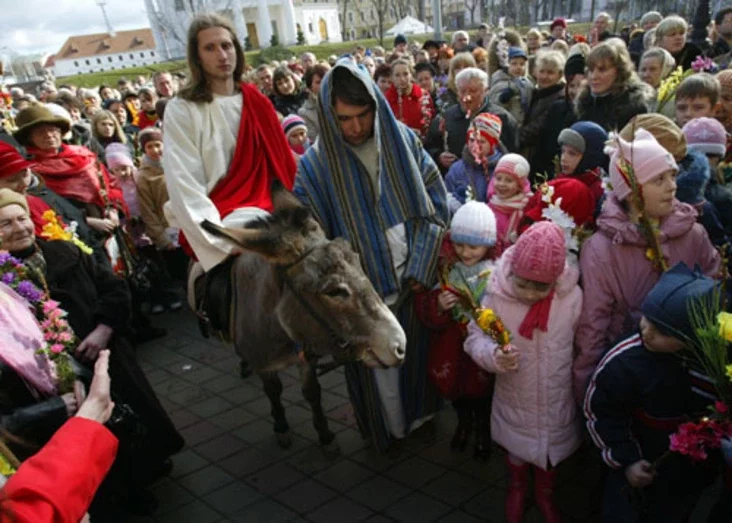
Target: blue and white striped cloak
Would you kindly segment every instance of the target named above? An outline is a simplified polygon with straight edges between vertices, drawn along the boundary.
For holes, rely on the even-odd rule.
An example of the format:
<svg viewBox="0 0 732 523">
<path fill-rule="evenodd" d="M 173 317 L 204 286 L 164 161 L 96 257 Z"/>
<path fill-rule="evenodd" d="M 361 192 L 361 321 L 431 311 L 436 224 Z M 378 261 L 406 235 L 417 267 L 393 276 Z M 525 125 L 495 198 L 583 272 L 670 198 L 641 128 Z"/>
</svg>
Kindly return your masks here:
<svg viewBox="0 0 732 523">
<path fill-rule="evenodd" d="M 294 192 L 314 213 L 329 238 L 342 237 L 349 240 L 360 257 L 365 271 L 379 294 L 384 297 L 403 291 L 412 279 L 430 288 L 435 282 L 438 253 L 449 218 L 446 189 L 436 166 L 414 133 L 396 120 L 388 104 L 365 71 L 350 60 L 342 60 L 322 80 L 318 106 L 321 133 L 315 144 L 302 156 L 295 182 Z M 344 67 L 364 83 L 376 104 L 374 135 L 379 152 L 379 194 L 375 196 L 367 171 L 349 145 L 343 140 L 335 113 L 331 104 L 333 71 Z M 408 342 L 405 363 L 400 370 L 400 387 L 406 427 L 435 411 L 439 405 L 439 398 L 427 379 L 426 365 L 429 337 L 428 331 L 420 326 L 415 314 L 411 293 L 397 311 L 397 316 L 405 331 Z M 371 436 L 380 450 L 386 450 L 390 441 L 372 372 L 360 364 L 350 364 L 346 369 L 348 389 L 361 430 L 365 436 Z M 406 229 L 409 254 L 401 281 L 397 280 L 386 235 L 387 229 L 403 223 Z"/>
</svg>

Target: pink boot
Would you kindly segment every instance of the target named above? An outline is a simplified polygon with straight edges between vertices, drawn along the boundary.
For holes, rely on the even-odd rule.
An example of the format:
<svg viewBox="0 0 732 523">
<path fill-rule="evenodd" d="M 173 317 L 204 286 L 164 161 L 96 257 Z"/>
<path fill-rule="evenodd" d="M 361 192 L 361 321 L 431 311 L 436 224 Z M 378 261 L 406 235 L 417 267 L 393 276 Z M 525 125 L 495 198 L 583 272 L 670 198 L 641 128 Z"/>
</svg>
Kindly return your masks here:
<svg viewBox="0 0 732 523">
<path fill-rule="evenodd" d="M 520 523 L 523 518 L 525 507 L 525 502 L 528 485 L 529 467 L 528 462 L 521 465 L 514 465 L 507 456 L 507 462 L 509 473 L 509 483 L 505 503 L 505 514 L 507 523 Z"/>
<path fill-rule="evenodd" d="M 534 467 L 534 475 L 535 501 L 539 509 L 543 516 L 546 523 L 560 523 L 561 519 L 560 513 L 553 500 L 553 496 L 556 477 L 556 468 L 550 471 L 544 470 L 538 467 Z"/>
</svg>

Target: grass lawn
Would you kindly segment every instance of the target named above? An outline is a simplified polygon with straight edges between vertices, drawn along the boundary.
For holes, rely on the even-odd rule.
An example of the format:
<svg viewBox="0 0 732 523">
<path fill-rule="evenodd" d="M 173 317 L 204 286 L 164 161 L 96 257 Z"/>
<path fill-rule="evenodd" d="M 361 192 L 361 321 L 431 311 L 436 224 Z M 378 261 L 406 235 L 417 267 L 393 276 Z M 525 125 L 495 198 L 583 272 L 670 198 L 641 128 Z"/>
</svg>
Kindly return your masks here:
<svg viewBox="0 0 732 523">
<path fill-rule="evenodd" d="M 297 56 L 306 51 L 313 52 L 318 59 L 326 59 L 332 55 L 339 55 L 353 51 L 359 45 L 368 48 L 379 45 L 378 39 L 364 39 L 335 43 L 324 43 L 316 45 L 289 46 L 269 49 L 264 51 L 264 56 L 260 57 L 260 50 L 245 52 L 247 63 L 255 66 L 263 62 L 286 59 L 292 56 Z M 150 76 L 158 71 L 183 71 L 187 68 L 185 60 L 179 60 L 155 64 L 148 66 L 101 72 L 84 74 L 59 78 L 55 81 L 57 85 L 70 84 L 80 87 L 97 87 L 103 84 L 115 86 L 120 77 L 131 79 L 139 75 Z M 570 31 L 580 34 L 585 34 L 589 27 L 589 23 L 570 25 Z M 410 35 L 410 39 L 423 42 L 433 37 L 431 33 L 422 35 Z M 385 37 L 384 42 L 387 49 L 391 47 L 392 37 Z M 527 31 L 528 27 L 521 27 L 517 30 L 522 33 Z M 444 38 L 449 39 L 452 33 L 444 33 Z"/>
</svg>

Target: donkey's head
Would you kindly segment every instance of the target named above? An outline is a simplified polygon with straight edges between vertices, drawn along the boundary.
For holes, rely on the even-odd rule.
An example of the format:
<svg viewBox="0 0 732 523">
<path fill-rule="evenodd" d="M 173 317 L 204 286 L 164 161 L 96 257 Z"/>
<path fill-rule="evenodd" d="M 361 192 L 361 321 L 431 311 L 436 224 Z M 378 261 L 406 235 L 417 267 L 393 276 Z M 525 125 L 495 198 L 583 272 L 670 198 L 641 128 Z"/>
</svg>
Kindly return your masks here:
<svg viewBox="0 0 732 523">
<path fill-rule="evenodd" d="M 202 225 L 208 232 L 228 239 L 244 250 L 258 253 L 272 265 L 282 282 L 282 294 L 276 309 L 278 320 L 292 340 L 305 343 L 310 351 L 321 355 L 332 354 L 336 357 L 353 357 L 372 367 L 388 367 L 402 364 L 405 355 L 406 338 L 403 330 L 393 314 L 380 298 L 362 269 L 359 258 L 347 242 L 341 239 L 327 240 L 323 231 L 308 209 L 301 205 L 293 195 L 284 189 L 275 188 L 273 192 L 274 211 L 271 216 L 248 224 L 244 229 L 222 228 L 205 221 Z"/>
</svg>

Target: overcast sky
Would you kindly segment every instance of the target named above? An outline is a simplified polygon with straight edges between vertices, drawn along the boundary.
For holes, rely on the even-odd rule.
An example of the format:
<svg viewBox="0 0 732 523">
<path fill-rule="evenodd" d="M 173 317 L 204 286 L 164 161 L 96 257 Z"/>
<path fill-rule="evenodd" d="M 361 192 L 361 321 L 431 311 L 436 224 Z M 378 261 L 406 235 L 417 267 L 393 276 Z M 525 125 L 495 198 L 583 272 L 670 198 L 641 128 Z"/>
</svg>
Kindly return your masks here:
<svg viewBox="0 0 732 523">
<path fill-rule="evenodd" d="M 1 0 L 2 8 L 0 16 L 0 54 L 7 54 L 7 47 L 21 54 L 40 52 L 56 53 L 69 36 L 105 32 L 106 28 L 101 10 L 95 0 Z M 115 30 L 135 29 L 149 26 L 143 0 L 107 0 L 106 8 L 107 14 Z"/>
</svg>

